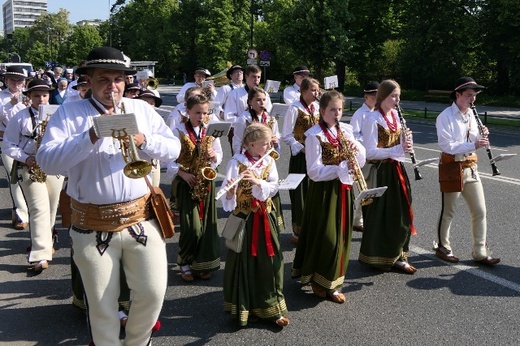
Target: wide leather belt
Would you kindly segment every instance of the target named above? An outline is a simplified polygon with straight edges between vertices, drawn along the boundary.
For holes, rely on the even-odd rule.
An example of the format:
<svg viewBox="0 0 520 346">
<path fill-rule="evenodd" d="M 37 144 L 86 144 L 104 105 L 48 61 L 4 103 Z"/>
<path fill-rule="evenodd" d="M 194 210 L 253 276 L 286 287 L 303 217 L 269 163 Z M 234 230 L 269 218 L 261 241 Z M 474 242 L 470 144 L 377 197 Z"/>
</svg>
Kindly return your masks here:
<svg viewBox="0 0 520 346">
<path fill-rule="evenodd" d="M 477 154 L 473 153 L 464 157 L 463 160 L 456 160 L 456 156 L 451 154 L 449 154 L 442 152 L 441 155 L 441 163 L 445 163 L 460 162 L 462 163 L 462 168 L 469 168 L 473 167 L 477 164 L 478 160 L 478 158 Z"/>
<path fill-rule="evenodd" d="M 99 205 L 83 203 L 71 198 L 72 217 L 71 221 L 72 225 L 82 229 L 97 231 L 117 232 L 135 224 L 155 217 L 151 209 L 150 200 L 150 193 L 140 198 L 131 201 L 115 204 Z"/>
</svg>

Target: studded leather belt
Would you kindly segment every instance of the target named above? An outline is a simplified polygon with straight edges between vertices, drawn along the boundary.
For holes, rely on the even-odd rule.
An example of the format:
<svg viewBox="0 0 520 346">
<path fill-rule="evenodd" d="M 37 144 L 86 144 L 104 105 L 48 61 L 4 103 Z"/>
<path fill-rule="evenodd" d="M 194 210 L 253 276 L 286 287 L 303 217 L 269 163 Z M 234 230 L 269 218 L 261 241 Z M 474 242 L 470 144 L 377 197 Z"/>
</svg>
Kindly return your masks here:
<svg viewBox="0 0 520 346">
<path fill-rule="evenodd" d="M 115 204 L 99 205 L 83 203 L 71 198 L 72 217 L 71 221 L 72 225 L 82 229 L 97 231 L 118 232 L 126 228 L 135 224 L 155 217 L 150 205 L 150 193 L 140 198 L 131 201 Z"/>
</svg>

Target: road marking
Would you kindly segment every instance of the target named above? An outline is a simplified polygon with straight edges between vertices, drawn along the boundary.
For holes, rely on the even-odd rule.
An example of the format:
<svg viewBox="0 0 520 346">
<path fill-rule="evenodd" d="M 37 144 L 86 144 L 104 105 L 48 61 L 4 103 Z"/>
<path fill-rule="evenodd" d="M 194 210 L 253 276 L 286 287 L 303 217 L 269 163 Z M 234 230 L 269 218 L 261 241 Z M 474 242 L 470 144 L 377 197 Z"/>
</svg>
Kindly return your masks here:
<svg viewBox="0 0 520 346">
<path fill-rule="evenodd" d="M 501 278 L 497 276 L 484 271 L 476 267 L 462 264 L 450 264 L 437 258 L 432 252 L 417 246 L 411 246 L 410 250 L 420 255 L 425 256 L 438 261 L 454 267 L 461 271 L 466 272 L 470 274 L 486 280 L 520 293 L 520 285 L 511 281 Z"/>
</svg>

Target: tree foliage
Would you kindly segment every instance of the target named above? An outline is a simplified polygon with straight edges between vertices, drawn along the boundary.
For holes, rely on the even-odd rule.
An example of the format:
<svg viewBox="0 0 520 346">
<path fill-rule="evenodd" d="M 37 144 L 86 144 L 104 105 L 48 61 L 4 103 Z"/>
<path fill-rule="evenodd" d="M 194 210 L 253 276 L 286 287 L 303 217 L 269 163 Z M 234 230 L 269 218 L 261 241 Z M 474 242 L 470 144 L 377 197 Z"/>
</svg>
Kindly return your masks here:
<svg viewBox="0 0 520 346">
<path fill-rule="evenodd" d="M 375 0 L 367 1 L 351 0 L 112 0 L 111 18 L 98 27 L 79 27 L 69 24 L 67 10 L 43 15 L 32 28 L 18 29 L 1 42 L 0 58 L 6 59 L 9 53 L 15 52 L 39 67 L 46 61 L 56 61 L 61 64 L 72 65 L 85 58 L 90 49 L 101 44 L 113 46 L 120 49 L 133 60 L 157 60 L 156 73 L 161 77 L 186 74 L 189 78 L 196 66 L 204 66 L 215 73 L 225 68 L 227 63 L 246 65 L 246 52 L 252 45 L 258 51 L 267 50 L 270 54 L 270 67 L 264 69 L 269 79 L 281 80 L 284 84 L 291 82 L 293 67 L 307 64 L 319 79 L 337 73 L 341 85 L 347 73 L 350 82 L 362 85 L 369 80 L 397 79 L 404 88 L 421 90 L 434 89 L 450 89 L 457 78 L 468 74 L 497 94 L 520 93 L 520 23 L 520 2 L 516 0 Z"/>
</svg>

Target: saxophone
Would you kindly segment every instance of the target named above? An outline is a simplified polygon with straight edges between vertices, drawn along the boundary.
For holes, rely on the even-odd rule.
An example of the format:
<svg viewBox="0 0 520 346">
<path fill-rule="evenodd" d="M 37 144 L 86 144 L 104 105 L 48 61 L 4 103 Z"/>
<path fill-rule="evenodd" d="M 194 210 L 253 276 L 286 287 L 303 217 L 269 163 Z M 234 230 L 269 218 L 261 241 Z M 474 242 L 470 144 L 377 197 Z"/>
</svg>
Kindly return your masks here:
<svg viewBox="0 0 520 346">
<path fill-rule="evenodd" d="M 356 155 L 358 152 L 351 141 L 347 140 L 343 133 L 338 126 L 338 138 L 342 148 L 343 148 L 342 153 L 340 153 L 340 159 L 348 162 L 351 168 L 351 172 L 354 177 L 354 182 L 355 182 L 359 192 L 361 192 L 368 189 L 367 185 L 360 166 L 357 160 Z M 371 198 L 366 198 L 361 201 L 361 205 L 364 206 L 371 204 L 374 200 Z"/>
<path fill-rule="evenodd" d="M 29 176 L 31 181 L 41 183 L 45 183 L 47 175 L 41 170 L 40 166 L 36 163 L 35 165 L 28 169 Z M 39 132 L 35 139 L 36 144 L 35 147 L 37 152 L 40 146 L 47 127 L 48 121 L 50 114 L 48 114 L 45 120 L 44 120 L 35 128 L 39 128 Z"/>
<path fill-rule="evenodd" d="M 206 158 L 208 149 L 212 146 L 214 140 L 214 136 L 205 136 L 202 140 L 200 146 L 200 151 L 196 162 L 195 163 L 193 172 L 196 174 L 196 183 L 193 187 L 191 195 L 194 200 L 200 201 L 204 201 L 209 191 L 210 182 L 216 178 L 217 174 L 216 170 L 211 167 L 211 161 Z"/>
</svg>

